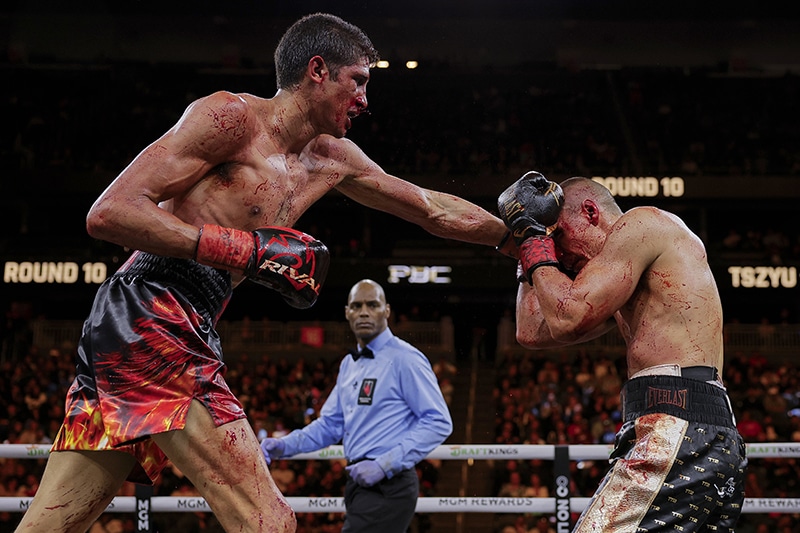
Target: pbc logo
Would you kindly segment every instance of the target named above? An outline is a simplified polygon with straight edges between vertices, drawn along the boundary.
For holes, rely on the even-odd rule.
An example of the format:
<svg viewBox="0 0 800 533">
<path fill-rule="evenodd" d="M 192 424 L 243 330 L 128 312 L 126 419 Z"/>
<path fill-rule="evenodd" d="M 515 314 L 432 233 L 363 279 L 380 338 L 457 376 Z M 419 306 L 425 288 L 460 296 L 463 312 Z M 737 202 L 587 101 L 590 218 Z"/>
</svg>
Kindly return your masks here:
<svg viewBox="0 0 800 533">
<path fill-rule="evenodd" d="M 372 403 L 376 381 L 376 379 L 372 378 L 367 378 L 363 380 L 359 391 L 358 402 L 359 405 L 371 405 Z"/>
</svg>

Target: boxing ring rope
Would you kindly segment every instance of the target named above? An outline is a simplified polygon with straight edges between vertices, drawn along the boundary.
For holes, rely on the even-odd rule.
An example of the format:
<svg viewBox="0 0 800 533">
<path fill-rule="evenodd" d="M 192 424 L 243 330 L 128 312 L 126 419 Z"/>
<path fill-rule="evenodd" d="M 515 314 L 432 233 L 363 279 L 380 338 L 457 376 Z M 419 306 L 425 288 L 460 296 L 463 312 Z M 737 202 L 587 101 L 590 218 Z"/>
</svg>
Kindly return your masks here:
<svg viewBox="0 0 800 533">
<path fill-rule="evenodd" d="M 580 513 L 589 503 L 589 497 L 557 497 L 565 493 L 568 482 L 560 481 L 556 467 L 556 497 L 538 498 L 523 497 L 465 496 L 419 497 L 416 509 L 416 513 L 535 513 L 550 514 L 562 512 Z M 564 461 L 607 460 L 612 449 L 612 445 L 442 445 L 433 450 L 426 458 L 441 460 L 528 460 L 532 459 L 553 460 L 563 468 Z M 141 519 L 143 514 L 167 512 L 212 512 L 203 497 L 141 496 L 116 496 L 105 512 L 138 513 Z M 344 497 L 287 497 L 288 504 L 298 513 L 318 513 L 345 512 Z M 746 498 L 742 513 L 800 513 L 800 498 Z M 788 442 L 784 443 L 747 443 L 747 458 L 800 458 L 800 443 Z M 50 445 L 0 444 L 0 458 L 23 459 L 47 459 Z M 332 446 L 315 452 L 295 455 L 292 460 L 344 460 L 343 446 Z M 0 497 L 0 512 L 24 512 L 30 504 L 32 497 Z"/>
</svg>

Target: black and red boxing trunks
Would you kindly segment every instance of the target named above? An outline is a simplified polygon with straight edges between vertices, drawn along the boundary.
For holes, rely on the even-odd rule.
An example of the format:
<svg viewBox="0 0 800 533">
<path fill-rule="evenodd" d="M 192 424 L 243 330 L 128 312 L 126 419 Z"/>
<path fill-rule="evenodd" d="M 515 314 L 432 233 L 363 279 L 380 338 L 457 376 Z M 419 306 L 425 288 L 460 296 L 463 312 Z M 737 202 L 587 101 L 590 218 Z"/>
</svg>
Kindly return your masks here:
<svg viewBox="0 0 800 533">
<path fill-rule="evenodd" d="M 127 262 L 99 288 L 90 314 L 84 325 L 79 345 L 76 377 L 67 395 L 65 419 L 53 445 L 52 450 L 119 450 L 133 455 L 139 463 L 128 479 L 139 482 L 153 482 L 167 463 L 166 457 L 148 436 L 183 428 L 191 401 L 196 399 L 206 407 L 217 425 L 246 417 L 243 408 L 225 383 L 220 340 L 214 327 L 231 296 L 232 286 L 229 274 L 188 260 L 161 257 L 136 251 Z"/>
<path fill-rule="evenodd" d="M 747 463 L 745 445 L 737 430 L 726 392 L 721 386 L 708 382 L 716 380 L 709 376 L 707 382 L 684 376 L 668 375 L 651 375 L 629 379 L 623 389 L 624 423 L 617 435 L 611 458 L 612 466 L 575 527 L 576 533 L 597 532 L 631 533 L 635 532 L 674 531 L 691 532 L 704 531 L 733 532 L 744 502 L 744 473 Z"/>
</svg>

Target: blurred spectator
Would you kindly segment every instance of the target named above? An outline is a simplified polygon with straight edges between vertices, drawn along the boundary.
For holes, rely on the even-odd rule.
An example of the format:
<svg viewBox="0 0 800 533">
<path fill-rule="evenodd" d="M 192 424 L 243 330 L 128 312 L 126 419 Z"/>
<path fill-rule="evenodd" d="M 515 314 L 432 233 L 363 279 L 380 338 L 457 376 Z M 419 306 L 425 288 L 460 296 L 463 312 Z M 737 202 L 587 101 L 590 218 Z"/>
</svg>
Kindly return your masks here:
<svg viewBox="0 0 800 533">
<path fill-rule="evenodd" d="M 510 473 L 508 482 L 503 484 L 498 494 L 500 497 L 523 497 L 527 491 L 529 487 L 522 484 L 522 477 L 519 471 L 515 471 Z"/>
<path fill-rule="evenodd" d="M 583 353 L 567 359 L 556 353 L 527 352 L 500 360 L 491 399 L 497 411 L 496 442 L 502 443 L 550 444 L 609 443 L 620 424 L 618 393 L 624 372 L 612 356 Z M 724 371 L 741 432 L 749 442 L 800 442 L 800 368 L 763 350 L 729 355 Z M 272 434 L 282 434 L 306 422 L 308 406 L 324 400 L 336 376 L 336 357 L 300 361 L 260 356 L 231 360 L 229 372 L 231 387 L 249 394 L 254 427 Z M 49 443 L 54 424 L 63 419 L 63 400 L 74 366 L 72 353 L 57 348 L 31 349 L 31 356 L 19 362 L 0 361 L 0 441 L 11 443 Z M 272 474 L 289 496 L 341 496 L 345 478 L 341 461 L 286 461 L 273 465 Z M 521 497 L 547 497 L 552 494 L 553 475 L 551 462 L 539 460 L 496 461 L 492 494 L 517 494 Z M 747 481 L 748 497 L 795 497 L 800 491 L 800 463 L 794 459 L 751 459 Z M 27 496 L 35 493 L 45 460 L 0 459 L 0 496 Z M 603 462 L 588 461 L 572 465 L 575 495 L 589 496 L 608 466 Z M 186 531 L 190 520 L 194 531 L 218 531 L 207 513 L 156 514 L 157 519 L 174 527 L 163 531 Z M 796 515 L 743 515 L 737 531 L 750 532 L 763 522 L 769 525 L 768 531 L 779 531 L 779 525 L 790 530 L 800 525 Z M 424 460 L 417 467 L 421 496 L 437 496 L 440 461 Z M 310 513 L 302 516 L 302 531 L 337 531 L 341 526 L 341 513 Z M 191 484 L 174 468 L 166 472 L 155 489 L 157 495 L 192 494 Z M 113 519 L 121 520 L 125 533 L 134 529 L 127 518 L 106 515 L 95 527 L 96 532 L 120 527 Z M 526 527 L 529 532 L 540 523 L 537 516 L 527 516 L 521 521 L 511 517 L 515 529 Z M 20 516 L 16 513 L 0 513 L 0 530 L 12 528 Z M 431 529 L 430 520 L 424 517 L 415 527 Z M 126 484 L 119 495 L 132 495 L 132 484 Z"/>
</svg>

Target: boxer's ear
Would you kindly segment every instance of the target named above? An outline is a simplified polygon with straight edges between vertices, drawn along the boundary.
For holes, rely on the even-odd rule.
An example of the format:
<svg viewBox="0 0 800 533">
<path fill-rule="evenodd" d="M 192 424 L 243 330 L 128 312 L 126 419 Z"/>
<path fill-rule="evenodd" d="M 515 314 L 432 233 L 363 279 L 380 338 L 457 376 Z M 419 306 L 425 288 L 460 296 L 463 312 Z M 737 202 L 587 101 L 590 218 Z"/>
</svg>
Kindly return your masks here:
<svg viewBox="0 0 800 533">
<path fill-rule="evenodd" d="M 317 83 L 323 82 L 329 72 L 328 68 L 323 58 L 317 55 L 310 59 L 307 68 L 308 77 L 313 81 Z"/>
<path fill-rule="evenodd" d="M 599 208 L 593 200 L 587 199 L 582 202 L 582 210 L 587 219 L 591 225 L 596 226 L 599 221 Z"/>
</svg>

